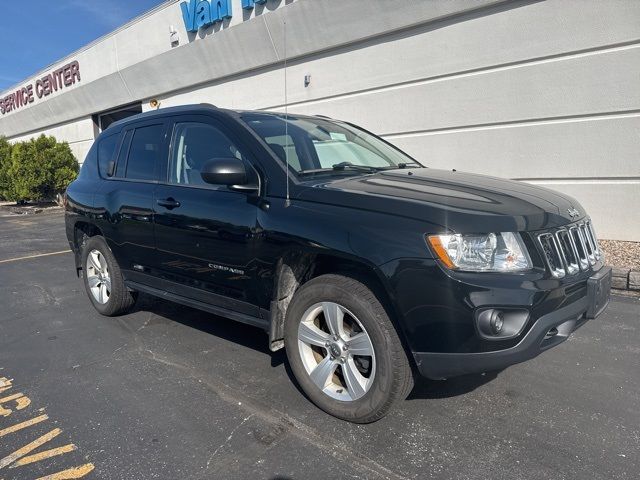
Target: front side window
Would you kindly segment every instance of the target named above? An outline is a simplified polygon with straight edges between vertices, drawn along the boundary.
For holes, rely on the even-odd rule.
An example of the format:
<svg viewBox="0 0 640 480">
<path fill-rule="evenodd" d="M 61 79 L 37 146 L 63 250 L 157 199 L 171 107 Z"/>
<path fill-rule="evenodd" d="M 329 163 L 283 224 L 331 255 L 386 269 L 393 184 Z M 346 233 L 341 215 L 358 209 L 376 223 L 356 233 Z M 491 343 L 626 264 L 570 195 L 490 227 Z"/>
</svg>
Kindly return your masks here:
<svg viewBox="0 0 640 480">
<path fill-rule="evenodd" d="M 129 151 L 125 176 L 127 179 L 144 180 L 157 180 L 160 163 L 162 160 L 162 152 L 164 136 L 164 124 L 155 125 L 137 128 L 134 133 Z"/>
<path fill-rule="evenodd" d="M 201 170 L 208 161 L 215 158 L 243 158 L 237 147 L 224 133 L 214 126 L 209 124 L 191 122 L 189 123 L 178 123 L 175 127 L 172 142 L 173 148 L 169 171 L 169 182 L 175 184 L 203 186 L 209 185 L 201 178 Z"/>
<path fill-rule="evenodd" d="M 282 161 L 288 160 L 290 168 L 301 174 L 309 172 L 340 170 L 346 167 L 356 167 L 360 169 L 383 170 L 409 166 L 422 166 L 412 158 L 377 137 L 349 124 L 317 117 L 298 117 L 294 115 L 247 113 L 242 117 L 249 127 L 261 137 Z"/>
</svg>

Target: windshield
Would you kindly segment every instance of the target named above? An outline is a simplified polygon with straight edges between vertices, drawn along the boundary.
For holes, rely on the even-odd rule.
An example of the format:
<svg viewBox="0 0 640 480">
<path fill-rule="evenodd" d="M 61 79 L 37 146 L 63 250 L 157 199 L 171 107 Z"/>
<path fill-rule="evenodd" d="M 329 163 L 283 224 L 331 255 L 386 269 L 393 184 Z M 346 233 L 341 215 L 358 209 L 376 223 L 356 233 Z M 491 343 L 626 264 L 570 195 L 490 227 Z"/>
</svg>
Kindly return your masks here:
<svg viewBox="0 0 640 480">
<path fill-rule="evenodd" d="M 242 115 L 243 120 L 265 141 L 276 155 L 285 163 L 288 154 L 290 167 L 298 173 L 322 173 L 347 170 L 368 171 L 422 166 L 412 158 L 375 136 L 348 124 L 322 118 L 298 117 L 290 114 L 286 120 L 284 115 L 252 113 Z"/>
</svg>

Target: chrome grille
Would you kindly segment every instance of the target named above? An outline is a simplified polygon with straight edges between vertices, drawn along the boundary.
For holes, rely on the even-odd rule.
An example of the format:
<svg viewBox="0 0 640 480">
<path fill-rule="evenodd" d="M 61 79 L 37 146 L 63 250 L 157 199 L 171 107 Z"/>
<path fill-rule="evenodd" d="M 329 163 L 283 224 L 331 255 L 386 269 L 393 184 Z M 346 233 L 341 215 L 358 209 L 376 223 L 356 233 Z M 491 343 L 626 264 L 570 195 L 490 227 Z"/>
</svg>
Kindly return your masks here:
<svg viewBox="0 0 640 480">
<path fill-rule="evenodd" d="M 552 275 L 558 278 L 561 278 L 565 276 L 565 272 L 561 257 L 561 253 L 555 237 L 550 233 L 544 233 L 538 236 L 538 239 L 542 247 L 547 264 L 551 271 Z"/>
<path fill-rule="evenodd" d="M 555 233 L 560 249 L 563 262 L 567 273 L 571 275 L 578 273 L 580 267 L 578 263 L 577 251 L 572 244 L 571 238 L 567 230 L 561 230 Z"/>
<path fill-rule="evenodd" d="M 569 228 L 569 232 L 574 245 L 576 248 L 578 261 L 582 270 L 586 270 L 589 265 L 584 239 L 582 234 L 578 226 L 573 226 Z"/>
<path fill-rule="evenodd" d="M 602 254 L 598 245 L 593 227 L 590 220 L 589 220 L 550 232 L 541 233 L 537 237 L 543 252 L 545 261 L 552 275 L 557 278 L 562 278 L 566 275 L 574 275 L 589 268 L 602 258 Z"/>
</svg>

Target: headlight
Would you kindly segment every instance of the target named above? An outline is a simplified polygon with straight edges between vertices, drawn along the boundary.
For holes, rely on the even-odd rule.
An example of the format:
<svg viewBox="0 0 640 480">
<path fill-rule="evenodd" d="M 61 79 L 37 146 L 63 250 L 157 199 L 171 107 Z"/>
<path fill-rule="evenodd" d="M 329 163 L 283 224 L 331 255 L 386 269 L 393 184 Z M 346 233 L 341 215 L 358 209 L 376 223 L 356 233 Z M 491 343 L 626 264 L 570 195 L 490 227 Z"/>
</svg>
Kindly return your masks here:
<svg viewBox="0 0 640 480">
<path fill-rule="evenodd" d="M 521 237 L 518 233 L 506 232 L 501 233 L 437 235 L 429 236 L 428 240 L 434 251 L 443 264 L 449 268 L 470 271 L 489 271 L 504 272 L 523 271 L 531 268 L 531 261 Z"/>
</svg>

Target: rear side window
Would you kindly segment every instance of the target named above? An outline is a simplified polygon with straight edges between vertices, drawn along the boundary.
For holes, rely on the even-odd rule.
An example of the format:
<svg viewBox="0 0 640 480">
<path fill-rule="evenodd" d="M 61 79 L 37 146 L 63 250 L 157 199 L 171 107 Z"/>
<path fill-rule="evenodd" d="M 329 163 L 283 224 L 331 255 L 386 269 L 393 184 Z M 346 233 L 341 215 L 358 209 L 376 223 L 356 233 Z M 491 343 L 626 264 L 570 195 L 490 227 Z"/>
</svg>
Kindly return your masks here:
<svg viewBox="0 0 640 480">
<path fill-rule="evenodd" d="M 112 135 L 101 140 L 98 145 L 98 163 L 100 176 L 107 179 L 107 175 L 109 164 L 114 158 L 115 153 L 118 143 L 119 135 Z"/>
<path fill-rule="evenodd" d="M 164 136 L 164 124 L 155 125 L 137 128 L 134 132 L 129 152 L 125 176 L 125 178 L 139 180 L 157 180 L 162 155 L 162 151 Z"/>
</svg>

